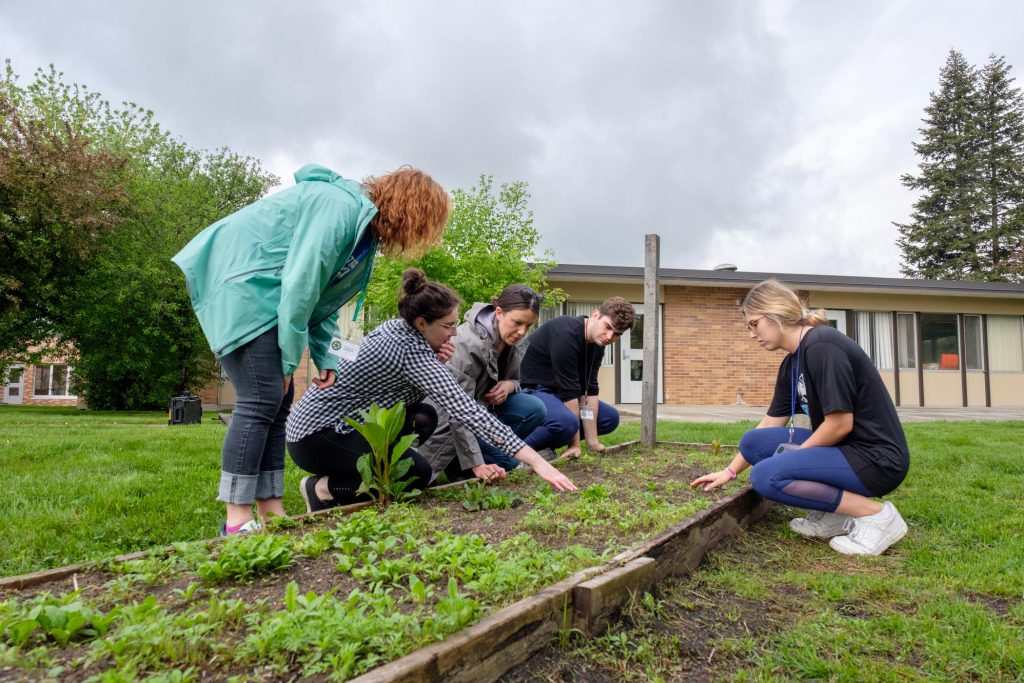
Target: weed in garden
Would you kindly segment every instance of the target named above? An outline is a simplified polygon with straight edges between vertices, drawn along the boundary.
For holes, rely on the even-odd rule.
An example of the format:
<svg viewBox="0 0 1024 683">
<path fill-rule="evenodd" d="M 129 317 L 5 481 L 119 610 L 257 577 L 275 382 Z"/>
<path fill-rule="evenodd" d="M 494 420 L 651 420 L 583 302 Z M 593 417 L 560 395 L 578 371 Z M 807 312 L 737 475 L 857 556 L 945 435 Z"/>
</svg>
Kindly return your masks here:
<svg viewBox="0 0 1024 683">
<path fill-rule="evenodd" d="M 363 455 L 357 460 L 357 468 L 362 482 L 356 493 L 369 495 L 381 506 L 410 499 L 420 494 L 419 490 L 406 491 L 410 482 L 402 480 L 413 465 L 412 459 L 402 457 L 416 437 L 411 434 L 398 438 L 405 421 L 406 409 L 404 403 L 398 403 L 390 409 L 383 408 L 374 402 L 367 411 L 360 411 L 363 422 L 350 418 L 345 418 L 345 422 L 354 428 L 370 444 L 371 452 Z"/>
<path fill-rule="evenodd" d="M 518 494 L 513 491 L 505 490 L 495 486 L 490 486 L 481 481 L 467 483 L 464 488 L 462 504 L 467 511 L 474 512 L 485 510 L 500 510 L 512 508 L 523 503 L 524 499 Z"/>
<path fill-rule="evenodd" d="M 216 558 L 199 566 L 197 572 L 201 578 L 209 582 L 218 582 L 228 580 L 236 580 L 243 581 L 262 574 L 285 569 L 293 564 L 291 544 L 289 538 L 265 534 L 246 534 L 232 537 L 223 543 Z"/>
</svg>

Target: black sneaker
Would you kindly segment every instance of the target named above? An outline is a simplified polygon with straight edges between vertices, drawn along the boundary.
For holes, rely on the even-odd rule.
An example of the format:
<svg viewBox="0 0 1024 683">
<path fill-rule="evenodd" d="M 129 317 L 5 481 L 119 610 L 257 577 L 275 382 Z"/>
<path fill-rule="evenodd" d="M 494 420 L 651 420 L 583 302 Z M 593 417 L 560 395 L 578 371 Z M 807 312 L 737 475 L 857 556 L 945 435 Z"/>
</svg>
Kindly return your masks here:
<svg viewBox="0 0 1024 683">
<path fill-rule="evenodd" d="M 334 500 L 328 501 L 324 501 L 319 498 L 315 489 L 316 484 L 320 477 L 318 476 L 307 476 L 300 481 L 299 490 L 306 504 L 308 513 L 336 507 L 339 503 Z"/>
</svg>

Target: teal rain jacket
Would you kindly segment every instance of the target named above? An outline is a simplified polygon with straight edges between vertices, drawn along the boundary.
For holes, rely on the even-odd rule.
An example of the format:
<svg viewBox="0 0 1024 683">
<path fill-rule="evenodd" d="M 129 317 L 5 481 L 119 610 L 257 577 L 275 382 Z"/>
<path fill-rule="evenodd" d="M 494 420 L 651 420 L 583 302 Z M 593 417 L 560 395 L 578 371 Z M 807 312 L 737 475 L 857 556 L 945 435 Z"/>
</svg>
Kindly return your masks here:
<svg viewBox="0 0 1024 683">
<path fill-rule="evenodd" d="M 337 333 L 338 310 L 368 284 L 377 243 L 371 236 L 368 251 L 360 249 L 361 260 L 353 252 L 365 233 L 378 208 L 363 194 L 362 186 L 320 165 L 309 164 L 295 172 L 296 185 L 257 201 L 207 227 L 171 259 L 183 270 L 194 309 L 213 352 L 220 358 L 277 325 L 283 376 L 293 375 L 307 345 L 318 369 L 333 369 L 336 364 L 327 354 L 332 337 Z"/>
</svg>

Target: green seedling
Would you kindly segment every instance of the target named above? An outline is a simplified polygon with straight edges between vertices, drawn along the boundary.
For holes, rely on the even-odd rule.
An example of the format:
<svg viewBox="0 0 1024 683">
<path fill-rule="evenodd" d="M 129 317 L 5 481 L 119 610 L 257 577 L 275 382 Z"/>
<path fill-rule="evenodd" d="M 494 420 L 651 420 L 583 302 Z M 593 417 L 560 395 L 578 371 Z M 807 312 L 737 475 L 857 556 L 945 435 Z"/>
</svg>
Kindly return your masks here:
<svg viewBox="0 0 1024 683">
<path fill-rule="evenodd" d="M 232 537 L 224 543 L 218 557 L 199 566 L 197 572 L 201 578 L 212 583 L 231 579 L 246 580 L 258 575 L 284 569 L 293 564 L 291 542 L 288 538 L 269 535 L 244 535 Z"/>
<path fill-rule="evenodd" d="M 524 502 L 522 497 L 517 493 L 495 487 L 490 487 L 482 481 L 466 483 L 462 504 L 465 509 L 471 512 L 486 510 L 499 510 L 512 508 Z"/>
<path fill-rule="evenodd" d="M 405 421 L 406 411 L 404 404 L 400 403 L 388 409 L 373 403 L 368 410 L 359 412 L 364 422 L 345 417 L 345 422 L 354 428 L 370 444 L 371 452 L 361 456 L 356 463 L 362 482 L 356 493 L 370 495 L 381 507 L 413 498 L 421 493 L 418 489 L 407 491 L 409 482 L 403 480 L 413 464 L 412 459 L 402 457 L 411 445 L 416 435 L 399 436 Z"/>
</svg>

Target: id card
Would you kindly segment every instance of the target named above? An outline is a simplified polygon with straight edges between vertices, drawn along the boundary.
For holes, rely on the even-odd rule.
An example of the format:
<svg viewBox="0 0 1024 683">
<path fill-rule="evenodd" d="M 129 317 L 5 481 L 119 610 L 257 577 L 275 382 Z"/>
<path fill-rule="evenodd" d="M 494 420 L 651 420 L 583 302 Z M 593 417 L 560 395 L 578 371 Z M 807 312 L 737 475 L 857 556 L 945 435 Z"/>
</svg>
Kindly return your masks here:
<svg viewBox="0 0 1024 683">
<path fill-rule="evenodd" d="M 579 414 L 581 420 L 594 420 L 594 412 L 589 409 L 582 409 L 581 407 Z"/>
<path fill-rule="evenodd" d="M 332 338 L 329 347 L 329 353 L 343 360 L 351 362 L 355 360 L 359 349 L 359 345 L 350 342 L 337 336 Z"/>
<path fill-rule="evenodd" d="M 780 443 L 774 452 L 774 455 L 779 455 L 786 452 L 796 450 L 799 448 L 799 444 L 791 442 L 784 442 Z"/>
</svg>

